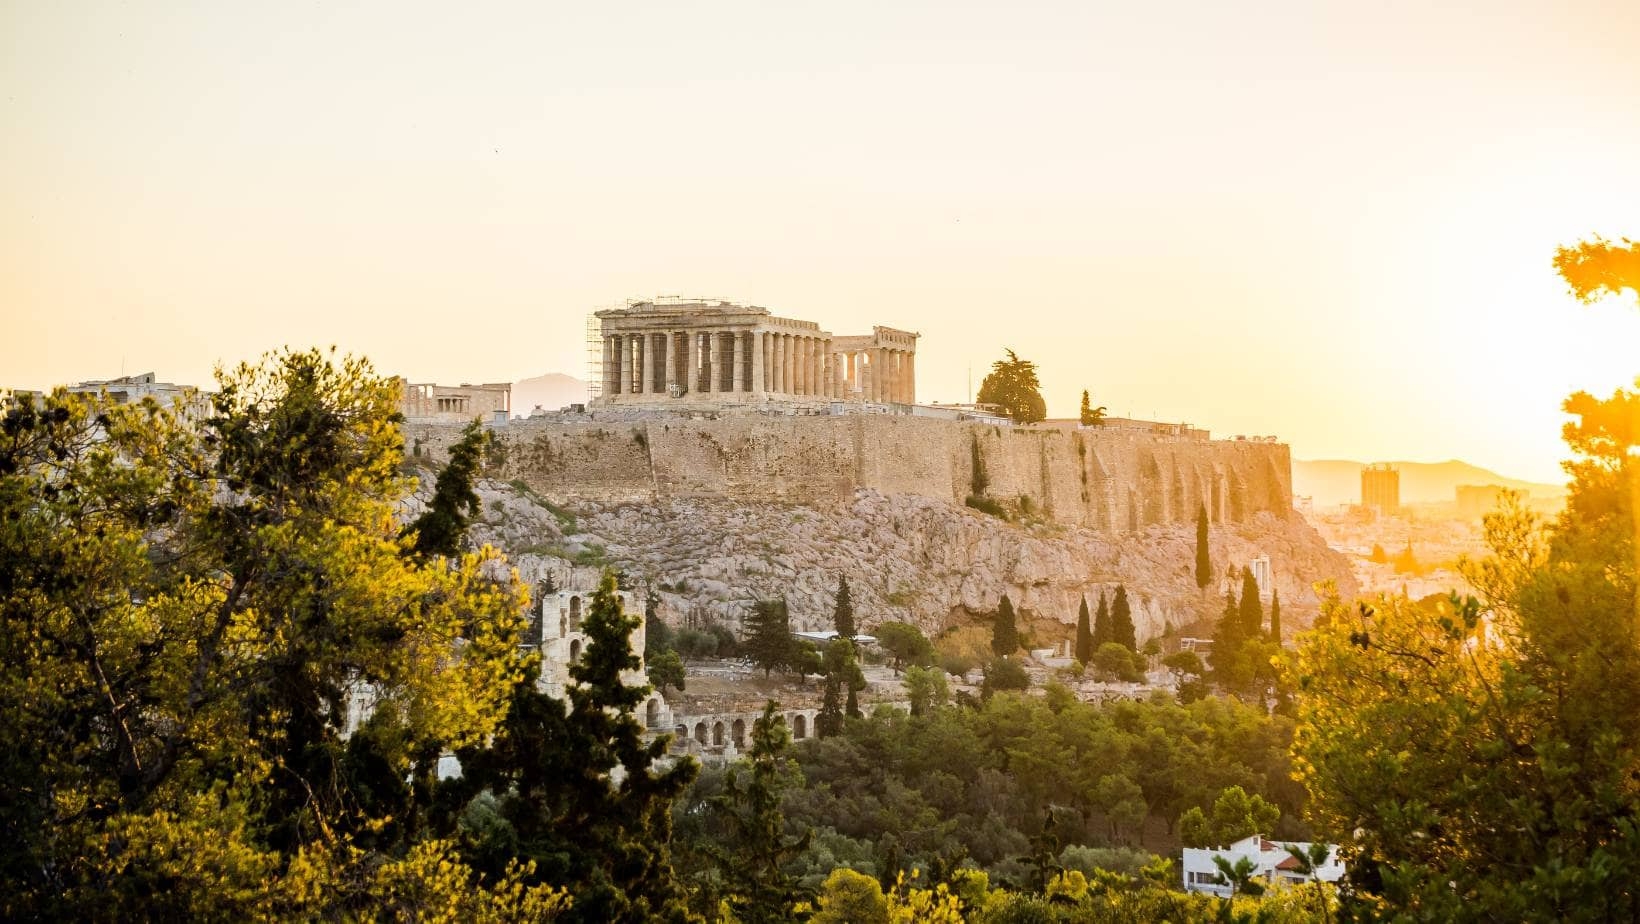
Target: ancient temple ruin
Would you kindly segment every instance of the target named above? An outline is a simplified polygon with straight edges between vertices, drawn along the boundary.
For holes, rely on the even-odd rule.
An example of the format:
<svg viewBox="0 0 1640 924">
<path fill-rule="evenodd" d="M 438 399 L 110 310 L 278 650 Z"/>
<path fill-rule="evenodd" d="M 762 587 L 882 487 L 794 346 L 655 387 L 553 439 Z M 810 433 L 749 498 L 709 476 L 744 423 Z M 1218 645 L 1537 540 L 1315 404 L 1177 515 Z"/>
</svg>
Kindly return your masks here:
<svg viewBox="0 0 1640 924">
<path fill-rule="evenodd" d="M 772 401 L 827 403 L 849 401 L 879 404 L 915 404 L 915 333 L 877 325 L 870 334 L 835 337 L 815 322 L 776 317 L 766 308 L 705 300 L 659 299 L 596 312 L 602 335 L 601 384 L 597 404 L 654 404 L 681 398 L 716 404 L 748 404 Z"/>
</svg>

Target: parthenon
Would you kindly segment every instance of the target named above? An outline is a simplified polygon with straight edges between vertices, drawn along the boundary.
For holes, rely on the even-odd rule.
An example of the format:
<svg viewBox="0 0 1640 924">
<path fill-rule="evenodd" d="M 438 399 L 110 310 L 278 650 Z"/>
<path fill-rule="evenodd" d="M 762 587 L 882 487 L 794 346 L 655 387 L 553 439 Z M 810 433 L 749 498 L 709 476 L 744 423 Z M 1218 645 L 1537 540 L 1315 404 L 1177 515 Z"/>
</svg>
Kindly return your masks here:
<svg viewBox="0 0 1640 924">
<path fill-rule="evenodd" d="M 625 308 L 598 310 L 602 339 L 602 386 L 598 404 L 645 404 L 687 397 L 712 403 L 753 403 L 765 401 L 821 402 L 851 401 L 880 404 L 915 404 L 915 333 L 876 325 L 870 334 L 835 337 L 814 322 L 776 317 L 766 308 L 705 300 L 661 299 L 631 302 Z"/>
</svg>

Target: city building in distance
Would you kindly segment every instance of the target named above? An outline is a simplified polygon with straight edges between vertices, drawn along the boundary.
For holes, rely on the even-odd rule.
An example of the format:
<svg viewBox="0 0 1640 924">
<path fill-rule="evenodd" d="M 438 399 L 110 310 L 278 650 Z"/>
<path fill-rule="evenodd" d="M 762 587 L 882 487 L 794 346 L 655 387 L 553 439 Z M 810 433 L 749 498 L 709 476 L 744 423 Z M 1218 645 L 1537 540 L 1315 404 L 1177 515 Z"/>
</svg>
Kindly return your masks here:
<svg viewBox="0 0 1640 924">
<path fill-rule="evenodd" d="M 1392 515 L 1398 513 L 1400 508 L 1400 491 L 1399 470 L 1388 463 L 1376 463 L 1361 469 L 1361 506 L 1375 509 L 1381 514 Z"/>
</svg>

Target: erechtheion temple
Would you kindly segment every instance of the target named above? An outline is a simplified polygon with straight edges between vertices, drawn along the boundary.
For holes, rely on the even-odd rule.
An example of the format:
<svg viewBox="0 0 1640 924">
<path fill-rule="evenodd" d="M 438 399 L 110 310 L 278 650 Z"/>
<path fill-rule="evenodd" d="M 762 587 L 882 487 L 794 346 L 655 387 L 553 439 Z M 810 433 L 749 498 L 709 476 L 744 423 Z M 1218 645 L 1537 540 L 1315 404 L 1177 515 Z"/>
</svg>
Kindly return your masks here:
<svg viewBox="0 0 1640 924">
<path fill-rule="evenodd" d="M 723 404 L 771 401 L 818 402 L 853 401 L 880 404 L 915 404 L 915 333 L 879 326 L 866 335 L 834 336 L 814 322 L 776 317 L 766 308 L 705 300 L 662 299 L 629 303 L 627 307 L 597 311 L 602 335 L 602 380 L 598 404 L 653 404 L 684 397 Z"/>
</svg>

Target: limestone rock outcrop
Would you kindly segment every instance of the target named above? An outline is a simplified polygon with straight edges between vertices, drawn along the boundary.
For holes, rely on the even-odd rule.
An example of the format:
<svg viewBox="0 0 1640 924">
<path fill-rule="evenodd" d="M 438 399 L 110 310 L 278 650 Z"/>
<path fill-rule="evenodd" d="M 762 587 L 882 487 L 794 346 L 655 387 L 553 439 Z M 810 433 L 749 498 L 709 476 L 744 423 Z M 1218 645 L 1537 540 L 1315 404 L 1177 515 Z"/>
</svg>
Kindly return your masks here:
<svg viewBox="0 0 1640 924">
<path fill-rule="evenodd" d="M 1081 598 L 1126 585 L 1141 639 L 1161 634 L 1167 626 L 1181 627 L 1222 605 L 1222 581 L 1203 594 L 1194 583 L 1194 527 L 1158 524 L 1131 535 L 1111 536 L 1090 528 L 1042 525 L 1026 528 L 962 507 L 922 497 L 863 490 L 841 505 L 744 504 L 715 498 L 671 499 L 655 503 L 582 502 L 556 515 L 510 484 L 489 482 L 481 492 L 486 510 L 474 536 L 506 550 L 528 580 L 551 572 L 560 583 L 572 578 L 575 564 L 611 563 L 660 592 L 663 615 L 674 621 L 692 612 L 736 624 L 756 598 L 784 595 L 797 628 L 828 629 L 838 576 L 848 576 L 861 622 L 867 628 L 885 619 L 909 620 L 932 634 L 991 612 L 1005 591 L 1025 614 L 1074 623 Z M 1247 523 L 1211 529 L 1210 549 L 1219 570 L 1268 555 L 1288 626 L 1301 625 L 1316 606 L 1311 582 L 1334 578 L 1346 594 L 1355 591 L 1346 561 L 1301 520 L 1260 514 Z"/>
</svg>

